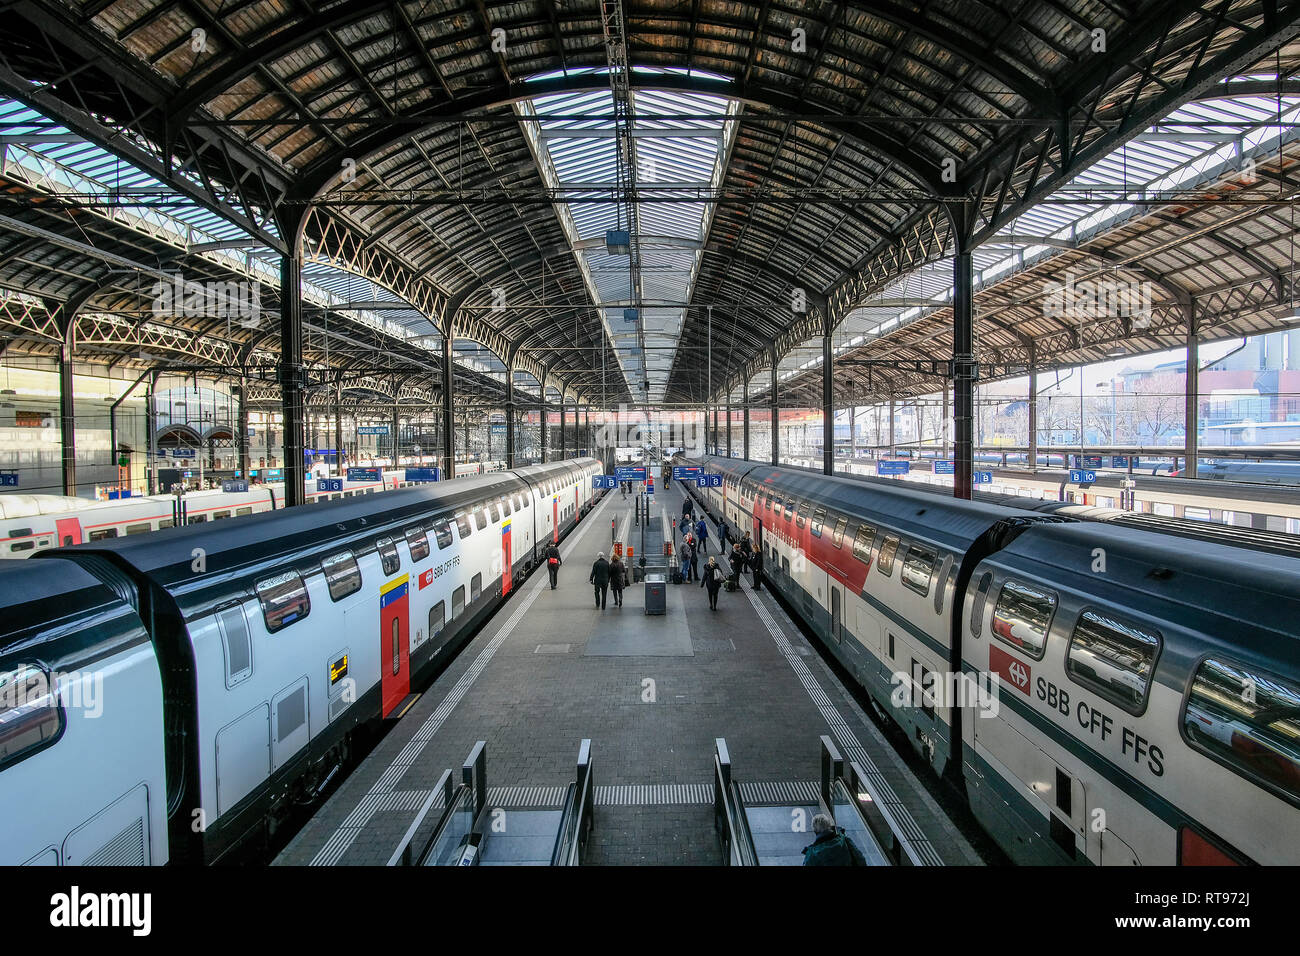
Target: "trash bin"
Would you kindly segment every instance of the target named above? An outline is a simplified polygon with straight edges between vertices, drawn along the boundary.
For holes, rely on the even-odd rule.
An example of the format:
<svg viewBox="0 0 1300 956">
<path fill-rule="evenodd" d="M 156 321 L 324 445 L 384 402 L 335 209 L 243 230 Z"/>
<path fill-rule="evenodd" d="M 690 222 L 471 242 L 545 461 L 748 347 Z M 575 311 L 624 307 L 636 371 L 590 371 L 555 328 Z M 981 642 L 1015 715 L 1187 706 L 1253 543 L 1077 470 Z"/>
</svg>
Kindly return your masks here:
<svg viewBox="0 0 1300 956">
<path fill-rule="evenodd" d="M 647 573 L 645 577 L 644 606 L 646 615 L 666 613 L 666 577 L 661 573 Z"/>
</svg>

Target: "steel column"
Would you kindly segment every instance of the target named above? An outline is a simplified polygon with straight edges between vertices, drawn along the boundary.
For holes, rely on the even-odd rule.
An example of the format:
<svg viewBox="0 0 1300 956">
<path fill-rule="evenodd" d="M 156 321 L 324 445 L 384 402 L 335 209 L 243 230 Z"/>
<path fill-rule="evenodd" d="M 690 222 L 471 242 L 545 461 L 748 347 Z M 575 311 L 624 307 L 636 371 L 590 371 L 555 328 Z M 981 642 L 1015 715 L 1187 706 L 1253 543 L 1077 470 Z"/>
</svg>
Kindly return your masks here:
<svg viewBox="0 0 1300 956">
<path fill-rule="evenodd" d="M 954 419 L 955 431 L 954 497 L 968 499 L 972 498 L 974 397 L 975 374 L 974 361 L 973 267 L 971 251 L 959 247 L 954 257 L 953 300 Z"/>
<path fill-rule="evenodd" d="M 281 258 L 280 296 L 281 306 L 280 345 L 281 349 L 279 370 L 281 394 L 284 501 L 286 507 L 301 505 L 305 502 L 304 414 L 305 377 L 302 358 L 303 342 L 301 307 L 301 260 L 296 254 Z"/>
<path fill-rule="evenodd" d="M 244 480 L 250 480 L 250 440 L 249 435 L 248 378 L 240 378 L 239 395 L 239 446 L 238 450 L 239 460 L 239 477 Z"/>
<path fill-rule="evenodd" d="M 336 388 L 334 405 L 335 429 L 336 477 L 343 477 L 345 473 L 344 452 L 342 397 L 342 391 L 341 386 Z"/>
<path fill-rule="evenodd" d="M 770 394 L 771 434 L 771 465 L 779 465 L 779 420 L 777 356 L 774 346 L 770 351 Z"/>
<path fill-rule="evenodd" d="M 565 461 L 568 457 L 567 444 L 566 412 L 567 408 L 565 395 L 561 391 L 560 404 L 560 459 Z"/>
<path fill-rule="evenodd" d="M 75 348 L 75 311 L 67 316 L 59 358 L 59 383 L 62 483 L 62 493 L 66 496 L 77 496 L 76 466 L 75 403 L 74 368 L 73 359 Z M 112 453 L 116 454 L 116 449 L 111 449 Z"/>
<path fill-rule="evenodd" d="M 1186 460 L 1183 475 L 1193 478 L 1198 478 L 1199 449 L 1198 434 L 1199 349 L 1199 339 L 1194 326 L 1189 323 L 1186 341 L 1185 439 Z"/>
<path fill-rule="evenodd" d="M 1038 417 L 1037 360 L 1035 344 L 1032 340 L 1029 344 L 1029 387 L 1028 410 L 1028 463 L 1030 472 L 1037 472 L 1038 444 L 1038 429 L 1037 425 Z"/>
<path fill-rule="evenodd" d="M 742 457 L 747 461 L 750 457 L 750 411 L 748 391 L 748 384 L 746 384 L 746 392 L 744 398 L 743 414 L 742 437 Z"/>
<path fill-rule="evenodd" d="M 454 386 L 452 336 L 444 332 L 443 339 L 442 370 L 442 404 L 443 478 L 448 480 L 455 477 L 455 460 L 454 449 L 455 443 L 453 390 Z"/>
<path fill-rule="evenodd" d="M 834 439 L 834 417 L 835 413 L 834 402 L 833 357 L 832 334 L 828 331 L 823 334 L 822 412 L 823 416 L 823 472 L 827 475 L 833 475 L 835 458 Z"/>
</svg>

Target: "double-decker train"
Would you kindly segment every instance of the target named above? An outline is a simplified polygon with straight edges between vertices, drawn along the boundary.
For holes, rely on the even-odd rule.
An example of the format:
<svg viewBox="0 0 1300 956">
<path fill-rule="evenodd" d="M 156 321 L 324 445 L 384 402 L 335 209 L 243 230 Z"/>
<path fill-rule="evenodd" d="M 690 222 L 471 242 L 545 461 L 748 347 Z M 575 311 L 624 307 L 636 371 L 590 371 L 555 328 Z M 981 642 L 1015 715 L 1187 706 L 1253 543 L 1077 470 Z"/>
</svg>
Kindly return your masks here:
<svg viewBox="0 0 1300 956">
<path fill-rule="evenodd" d="M 1187 538 L 1136 528 L 929 494 L 896 483 L 856 481 L 723 457 L 692 462 L 724 478 L 721 487 L 699 490 L 707 509 L 764 551 L 764 577 L 925 759 L 963 788 L 975 816 L 1013 861 L 1025 863 L 1165 864 L 1298 863 L 1300 851 L 1300 558 Z"/>
<path fill-rule="evenodd" d="M 591 477 L 602 470 L 593 459 L 578 459 L 182 527 L 42 551 L 29 561 L 0 562 L 0 864 L 109 864 L 219 861 L 276 826 L 292 805 L 316 798 L 343 764 L 360 732 L 409 708 L 413 693 L 537 563 L 543 548 L 573 527 L 594 502 Z"/>
</svg>

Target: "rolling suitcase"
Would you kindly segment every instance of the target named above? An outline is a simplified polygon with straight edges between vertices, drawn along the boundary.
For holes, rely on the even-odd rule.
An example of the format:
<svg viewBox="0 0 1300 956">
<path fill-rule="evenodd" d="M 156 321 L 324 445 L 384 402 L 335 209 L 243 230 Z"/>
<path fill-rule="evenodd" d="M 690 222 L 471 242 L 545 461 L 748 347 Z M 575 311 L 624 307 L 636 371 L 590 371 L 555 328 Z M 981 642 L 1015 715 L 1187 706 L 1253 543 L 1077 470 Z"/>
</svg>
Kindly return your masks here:
<svg viewBox="0 0 1300 956">
<path fill-rule="evenodd" d="M 675 585 L 679 585 L 683 583 L 683 577 L 681 572 L 678 568 L 672 571 L 671 581 Z"/>
</svg>

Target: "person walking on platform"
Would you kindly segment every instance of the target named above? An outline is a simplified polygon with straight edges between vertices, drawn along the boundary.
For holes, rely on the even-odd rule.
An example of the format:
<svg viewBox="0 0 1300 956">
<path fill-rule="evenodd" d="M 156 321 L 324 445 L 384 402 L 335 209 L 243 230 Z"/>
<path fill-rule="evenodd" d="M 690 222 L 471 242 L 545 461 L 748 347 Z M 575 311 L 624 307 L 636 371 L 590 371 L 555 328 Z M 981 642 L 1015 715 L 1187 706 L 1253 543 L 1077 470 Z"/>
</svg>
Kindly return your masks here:
<svg viewBox="0 0 1300 956">
<path fill-rule="evenodd" d="M 622 606 L 622 596 L 625 584 L 626 569 L 620 558 L 616 555 L 609 563 L 610 587 L 617 608 Z"/>
<path fill-rule="evenodd" d="M 682 515 L 685 520 L 688 516 L 693 517 L 694 512 L 694 508 L 692 500 L 688 495 L 684 499 L 682 510 Z"/>
<path fill-rule="evenodd" d="M 684 543 L 679 551 L 680 571 L 680 578 L 683 583 L 689 580 L 690 568 L 689 544 Z"/>
<path fill-rule="evenodd" d="M 596 561 L 594 562 L 589 580 L 594 586 L 595 605 L 597 609 L 604 610 L 606 605 L 607 594 L 610 578 L 610 567 L 603 552 L 600 552 Z"/>
<path fill-rule="evenodd" d="M 751 553 L 749 561 L 753 575 L 752 590 L 762 590 L 763 562 L 764 561 L 763 554 L 761 549 L 754 549 Z"/>
<path fill-rule="evenodd" d="M 715 558 L 710 556 L 704 570 L 701 586 L 706 588 L 711 609 L 717 611 L 718 594 L 721 589 L 724 578 L 722 570 L 717 564 Z"/>
<path fill-rule="evenodd" d="M 705 518 L 701 517 L 696 526 L 696 532 L 699 539 L 702 553 L 707 553 L 708 531 L 708 527 Z"/>
<path fill-rule="evenodd" d="M 692 582 L 701 580 L 700 570 L 701 558 L 698 543 L 693 540 L 690 551 L 691 577 Z"/>
<path fill-rule="evenodd" d="M 559 550 L 555 543 L 551 542 L 544 551 L 550 582 L 550 589 L 556 589 L 557 583 L 557 577 L 559 568 L 562 563 Z"/>
<path fill-rule="evenodd" d="M 719 531 L 720 551 L 726 546 L 734 544 L 725 515 L 719 519 Z"/>
<path fill-rule="evenodd" d="M 843 828 L 837 827 L 832 819 L 824 813 L 819 813 L 814 816 L 812 824 L 816 838 L 815 842 L 803 850 L 804 866 L 866 866 L 866 862 L 861 852 L 846 834 Z"/>
</svg>

